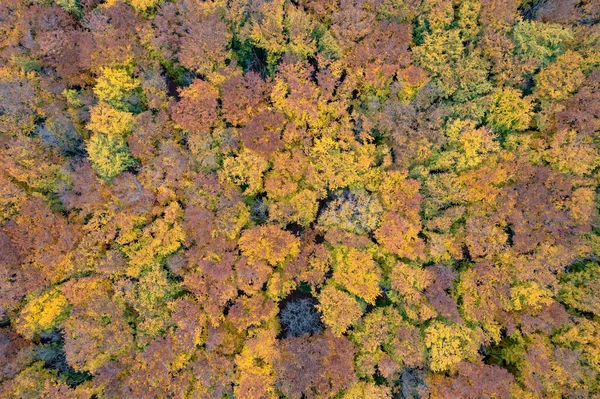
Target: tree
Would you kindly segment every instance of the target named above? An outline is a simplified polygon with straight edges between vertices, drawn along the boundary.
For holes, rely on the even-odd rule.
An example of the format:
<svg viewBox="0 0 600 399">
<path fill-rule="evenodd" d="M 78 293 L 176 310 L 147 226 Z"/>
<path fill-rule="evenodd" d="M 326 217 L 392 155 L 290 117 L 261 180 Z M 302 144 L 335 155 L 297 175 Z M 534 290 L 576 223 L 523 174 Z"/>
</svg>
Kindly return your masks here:
<svg viewBox="0 0 600 399">
<path fill-rule="evenodd" d="M 105 282 L 89 280 L 83 280 L 66 286 L 64 291 L 65 295 L 74 306 L 68 318 L 64 323 L 65 352 L 68 363 L 77 371 L 88 371 L 94 373 L 111 360 L 127 353 L 133 346 L 133 331 L 125 317 L 125 310 L 109 296 Z"/>
<path fill-rule="evenodd" d="M 246 124 L 255 113 L 265 106 L 265 97 L 268 89 L 268 85 L 256 72 L 250 71 L 244 74 L 236 73 L 220 84 L 222 100 L 222 112 L 224 117 L 231 123 L 235 125 Z"/>
<path fill-rule="evenodd" d="M 569 51 L 558 57 L 555 62 L 549 65 L 536 75 L 536 88 L 535 93 L 538 98 L 544 105 L 550 103 L 567 99 L 573 93 L 578 89 L 583 82 L 584 78 L 584 74 L 581 70 L 582 57 L 576 53 Z"/>
<path fill-rule="evenodd" d="M 0 0 L 0 393 L 8 398 L 245 398 L 559 398 L 600 397 L 600 352 L 598 187 L 600 180 L 600 69 L 598 1 L 476 0 Z"/>
<path fill-rule="evenodd" d="M 266 159 L 270 159 L 272 154 L 282 148 L 283 144 L 281 140 L 282 132 L 285 126 L 285 117 L 279 113 L 268 111 L 264 111 L 253 118 L 240 130 L 240 134 L 244 147 L 257 153 Z"/>
<path fill-rule="evenodd" d="M 35 75 L 31 72 L 13 71 L 7 67 L 0 69 L 0 91 L 4 99 L 2 107 L 2 114 L 0 117 L 0 126 L 3 132 L 8 135 L 27 134 L 32 132 L 37 115 L 36 110 L 36 89 L 33 80 Z"/>
<path fill-rule="evenodd" d="M 344 338 L 336 337 L 327 332 L 323 335 L 306 336 L 287 338 L 281 344 L 281 355 L 275 360 L 275 365 L 280 372 L 276 381 L 276 386 L 286 395 L 290 397 L 300 397 L 304 395 L 308 398 L 312 398 L 333 396 L 342 389 L 348 389 L 355 380 L 352 361 L 354 353 L 351 343 Z"/>
<path fill-rule="evenodd" d="M 455 324 L 447 324 L 437 321 L 433 321 L 425 330 L 425 336 L 424 341 L 428 352 L 428 356 L 431 370 L 435 372 L 441 372 L 454 369 L 464 359 L 475 360 L 479 346 L 479 342 L 476 331 L 464 326 Z"/>
<path fill-rule="evenodd" d="M 323 312 L 320 305 L 315 305 L 311 298 L 303 298 L 288 301 L 280 313 L 280 321 L 287 337 L 296 337 L 306 335 L 312 335 L 321 332 L 322 328 L 319 311 Z"/>
<path fill-rule="evenodd" d="M 250 150 L 243 149 L 234 157 L 228 157 L 223 160 L 223 170 L 221 178 L 234 184 L 245 187 L 244 193 L 248 195 L 255 195 L 263 191 L 263 174 L 268 168 L 268 162 L 264 158 Z"/>
<path fill-rule="evenodd" d="M 195 79 L 190 86 L 181 89 L 179 95 L 181 99 L 178 101 L 172 109 L 172 117 L 175 123 L 192 134 L 198 134 L 205 133 L 217 119 L 217 115 L 218 98 L 219 94 L 217 89 L 208 82 L 200 79 Z"/>
<path fill-rule="evenodd" d="M 351 191 L 342 191 L 334 200 L 329 202 L 319 218 L 319 224 L 324 229 L 340 228 L 342 230 L 357 234 L 366 234 L 376 229 L 379 223 L 379 219 L 383 211 L 381 204 L 376 198 L 364 190 L 355 190 Z"/>
<path fill-rule="evenodd" d="M 349 247 L 339 246 L 334 249 L 332 254 L 333 262 L 333 279 L 351 293 L 371 304 L 375 304 L 375 300 L 380 294 L 381 271 L 369 252 L 363 251 Z"/>
<path fill-rule="evenodd" d="M 102 179 L 109 180 L 120 174 L 129 168 L 135 165 L 136 163 L 128 149 L 126 142 L 122 137 L 116 136 L 108 136 L 101 134 L 97 134 L 92 136 L 87 145 L 88 156 L 94 168 Z"/>
<path fill-rule="evenodd" d="M 598 302 L 597 292 L 600 287 L 598 285 L 600 282 L 597 277 L 597 272 L 599 267 L 597 263 L 587 262 L 580 267 L 579 270 L 563 274 L 561 279 L 562 285 L 559 294 L 560 301 L 569 306 L 584 312 L 589 312 L 598 315 L 600 308 Z"/>
<path fill-rule="evenodd" d="M 115 108 L 113 108 L 104 103 L 100 103 L 92 108 L 90 114 L 90 121 L 85 127 L 96 134 L 101 134 L 107 136 L 125 137 L 131 133 L 135 125 L 135 119 L 132 113 L 125 111 L 121 111 Z"/>
<path fill-rule="evenodd" d="M 94 93 L 99 100 L 118 110 L 132 112 L 141 106 L 141 101 L 139 96 L 140 80 L 132 77 L 132 65 L 115 65 L 111 67 L 101 67 L 100 74 L 93 89 Z"/>
<path fill-rule="evenodd" d="M 494 93 L 494 101 L 487 117 L 488 122 L 492 128 L 500 132 L 520 131 L 528 128 L 531 120 L 533 106 L 529 98 L 522 98 L 521 91 L 511 88 L 505 88 Z"/>
<path fill-rule="evenodd" d="M 512 37 L 515 44 L 515 50 L 517 55 L 525 60 L 532 60 L 539 65 L 545 66 L 551 62 L 564 51 L 566 46 L 573 38 L 572 31 L 557 24 L 549 24 L 528 20 L 517 23 L 513 28 Z"/>
<path fill-rule="evenodd" d="M 428 320 L 436 316 L 436 310 L 428 301 L 423 291 L 431 284 L 433 278 L 433 274 L 430 269 L 426 269 L 414 264 L 406 263 L 400 260 L 392 267 L 388 274 L 389 283 L 392 291 L 388 293 L 388 297 L 394 302 L 404 306 L 408 319 L 423 321 Z"/>
<path fill-rule="evenodd" d="M 247 257 L 242 257 L 236 264 L 235 266 L 238 288 L 250 295 L 262 290 L 263 286 L 267 281 L 269 276 L 273 269 L 263 261 L 250 262 Z"/>
<path fill-rule="evenodd" d="M 430 392 L 433 396 L 446 397 L 457 396 L 467 398 L 472 398 L 481 397 L 487 395 L 491 397 L 504 398 L 511 398 L 511 392 L 510 388 L 514 378 L 509 372 L 501 367 L 494 365 L 489 365 L 477 362 L 473 363 L 464 361 L 457 365 L 457 375 L 450 377 L 439 375 L 432 375 L 429 379 Z"/>
<path fill-rule="evenodd" d="M 495 136 L 489 129 L 484 127 L 476 128 L 476 123 L 471 120 L 464 120 L 456 119 L 448 123 L 445 130 L 448 141 L 446 151 L 442 152 L 437 161 L 438 167 L 443 168 L 452 168 L 457 171 L 461 171 L 472 168 L 482 163 L 486 156 L 490 153 L 497 152 L 500 148 Z"/>
<path fill-rule="evenodd" d="M 229 308 L 228 317 L 234 327 L 241 331 L 248 329 L 250 327 L 259 325 L 269 320 L 274 318 L 278 310 L 276 304 L 270 299 L 260 293 L 250 297 L 244 296 L 239 296 L 233 305 Z"/>
<path fill-rule="evenodd" d="M 392 396 L 389 388 L 385 386 L 377 385 L 374 383 L 361 381 L 354 383 L 350 389 L 345 392 L 343 397 L 349 399 L 356 399 L 373 397 L 374 398 L 388 399 L 392 398 Z"/>
<path fill-rule="evenodd" d="M 286 231 L 282 230 L 277 226 L 273 225 L 253 227 L 244 231 L 239 239 L 238 244 L 243 254 L 252 262 L 263 261 L 272 266 L 280 266 L 299 254 L 299 246 L 298 239 L 292 234 Z"/>
<path fill-rule="evenodd" d="M 15 329 L 23 336 L 30 339 L 35 335 L 44 332 L 50 331 L 59 326 L 68 317 L 69 311 L 69 303 L 59 290 L 55 289 L 50 290 L 42 293 L 38 296 L 30 299 L 20 312 L 16 324 Z"/>
<path fill-rule="evenodd" d="M 349 327 L 357 322 L 363 314 L 363 310 L 359 302 L 350 295 L 332 285 L 326 285 L 318 295 L 319 303 L 316 307 L 322 314 L 323 322 L 330 328 L 334 335 L 341 336 Z"/>
<path fill-rule="evenodd" d="M 222 19 L 223 10 L 218 7 L 213 7 L 207 4 L 182 1 L 179 6 L 183 21 L 178 58 L 183 66 L 201 75 L 209 75 L 223 66 L 230 55 L 228 48 L 232 35 L 226 24 Z"/>
<path fill-rule="evenodd" d="M 416 225 L 411 223 L 394 212 L 385 212 L 381 219 L 381 226 L 375 232 L 375 237 L 380 244 L 388 251 L 397 255 L 402 258 L 415 259 L 424 258 L 424 242 L 418 235 L 420 231 L 420 225 Z"/>
</svg>

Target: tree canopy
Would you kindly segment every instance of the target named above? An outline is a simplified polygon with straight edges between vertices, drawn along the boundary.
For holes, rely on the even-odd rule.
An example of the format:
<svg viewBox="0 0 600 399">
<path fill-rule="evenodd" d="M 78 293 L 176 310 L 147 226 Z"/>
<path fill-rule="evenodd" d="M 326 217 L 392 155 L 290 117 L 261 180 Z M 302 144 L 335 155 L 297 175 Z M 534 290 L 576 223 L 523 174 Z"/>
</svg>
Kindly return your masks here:
<svg viewBox="0 0 600 399">
<path fill-rule="evenodd" d="M 217 399 L 600 398 L 600 236 L 598 212 L 600 180 L 600 1 L 582 0 L 0 0 L 0 397 L 10 399 L 212 398 Z"/>
</svg>

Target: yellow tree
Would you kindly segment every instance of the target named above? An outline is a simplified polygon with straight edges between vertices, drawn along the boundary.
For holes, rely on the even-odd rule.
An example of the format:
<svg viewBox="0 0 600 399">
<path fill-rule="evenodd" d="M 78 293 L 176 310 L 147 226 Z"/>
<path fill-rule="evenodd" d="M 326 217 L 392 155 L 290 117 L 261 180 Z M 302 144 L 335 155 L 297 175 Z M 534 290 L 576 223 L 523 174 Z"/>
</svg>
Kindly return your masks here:
<svg viewBox="0 0 600 399">
<path fill-rule="evenodd" d="M 451 370 L 460 362 L 465 359 L 470 360 L 475 358 L 480 345 L 476 332 L 463 325 L 453 324 L 448 324 L 438 321 L 434 321 L 425 330 L 425 345 L 428 351 L 430 366 L 431 370 L 435 372 L 441 372 Z"/>
<path fill-rule="evenodd" d="M 255 262 L 263 261 L 272 266 L 278 266 L 293 258 L 299 254 L 299 240 L 291 233 L 283 230 L 277 226 L 273 225 L 267 225 L 265 226 L 257 226 L 243 231 L 238 243 L 242 252 L 250 261 Z"/>
<path fill-rule="evenodd" d="M 15 322 L 15 328 L 17 332 L 27 338 L 31 338 L 38 333 L 51 330 L 57 326 L 68 317 L 70 307 L 68 302 L 64 295 L 57 289 L 51 289 L 36 296 L 32 296 L 20 312 Z"/>
<path fill-rule="evenodd" d="M 373 259 L 371 253 L 354 248 L 342 246 L 338 246 L 333 251 L 333 280 L 340 284 L 349 292 L 365 300 L 367 303 L 374 304 L 376 299 L 380 294 L 381 270 L 377 264 Z"/>
<path fill-rule="evenodd" d="M 322 319 L 325 324 L 330 327 L 333 333 L 337 336 L 341 336 L 347 329 L 350 326 L 357 322 L 363 314 L 363 310 L 359 302 L 349 294 L 339 289 L 332 285 L 328 285 L 321 290 L 318 296 L 319 304 L 315 306 L 322 314 Z"/>
</svg>

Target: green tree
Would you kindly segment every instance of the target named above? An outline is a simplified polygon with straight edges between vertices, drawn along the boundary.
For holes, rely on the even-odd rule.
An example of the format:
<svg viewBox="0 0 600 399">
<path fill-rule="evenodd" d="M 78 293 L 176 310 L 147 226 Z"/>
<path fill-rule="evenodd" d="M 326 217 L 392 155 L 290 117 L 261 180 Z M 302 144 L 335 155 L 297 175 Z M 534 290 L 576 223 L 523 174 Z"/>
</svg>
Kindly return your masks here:
<svg viewBox="0 0 600 399">
<path fill-rule="evenodd" d="M 495 130 L 502 133 L 513 131 L 521 131 L 528 128 L 533 114 L 533 105 L 529 97 L 523 98 L 519 90 L 512 88 L 497 89 L 493 94 L 493 101 L 489 112 L 487 116 L 487 123 Z"/>
<path fill-rule="evenodd" d="M 101 134 L 96 134 L 92 136 L 87 145 L 87 150 L 89 158 L 94 168 L 100 177 L 106 180 L 109 180 L 136 164 L 128 148 L 124 138 L 117 136 L 109 136 Z"/>
<path fill-rule="evenodd" d="M 563 53 L 569 42 L 573 40 L 573 34 L 569 29 L 557 24 L 544 23 L 531 20 L 518 22 L 514 27 L 512 33 L 512 38 L 515 45 L 515 51 L 518 56 L 526 60 L 533 60 L 537 65 L 544 66 L 554 61 L 555 57 Z"/>
</svg>

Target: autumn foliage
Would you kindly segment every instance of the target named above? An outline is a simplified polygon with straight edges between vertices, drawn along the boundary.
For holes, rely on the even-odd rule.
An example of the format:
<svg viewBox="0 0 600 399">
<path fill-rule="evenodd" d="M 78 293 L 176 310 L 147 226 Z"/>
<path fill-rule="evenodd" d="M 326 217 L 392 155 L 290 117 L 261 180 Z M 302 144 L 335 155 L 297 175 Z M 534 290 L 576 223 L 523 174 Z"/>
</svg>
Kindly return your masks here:
<svg viewBox="0 0 600 399">
<path fill-rule="evenodd" d="M 600 2 L 592 0 L 0 0 L 0 397 L 9 399 L 214 398 L 262 399 L 523 398 L 600 398 L 600 233 L 598 222 L 600 171 Z"/>
</svg>

